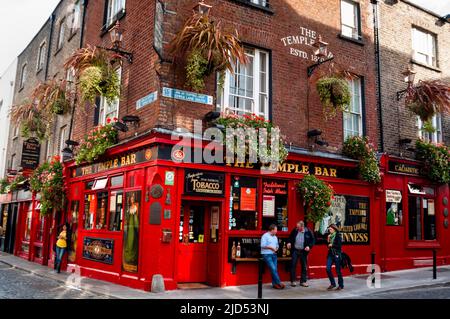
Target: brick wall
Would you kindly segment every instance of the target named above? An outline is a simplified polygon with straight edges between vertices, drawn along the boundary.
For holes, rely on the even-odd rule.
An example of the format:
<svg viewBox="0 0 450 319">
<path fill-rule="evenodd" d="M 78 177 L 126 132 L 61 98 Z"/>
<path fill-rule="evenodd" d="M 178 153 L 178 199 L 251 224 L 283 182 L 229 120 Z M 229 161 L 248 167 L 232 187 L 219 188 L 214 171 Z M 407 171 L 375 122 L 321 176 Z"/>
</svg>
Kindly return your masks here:
<svg viewBox="0 0 450 319">
<path fill-rule="evenodd" d="M 450 49 L 450 25 L 446 24 L 442 26 L 436 24 L 438 17 L 428 13 L 402 1 L 392 6 L 389 1 L 380 1 L 380 29 L 382 88 L 383 126 L 385 151 L 391 154 L 414 158 L 414 154 L 399 145 L 399 139 L 408 138 L 414 140 L 410 146 L 414 146 L 418 136 L 418 130 L 416 116 L 405 107 L 404 100 L 397 102 L 396 97 L 396 92 L 405 89 L 407 85 L 404 81 L 402 73 L 409 64 L 417 72 L 415 80 L 439 79 L 448 82 L 450 78 L 450 57 L 448 53 Z M 438 68 L 431 68 L 412 62 L 412 32 L 410 28 L 414 25 L 437 35 L 438 63 Z M 450 114 L 443 114 L 443 121 L 442 125 L 444 138 L 444 142 L 448 145 L 450 144 Z"/>
<path fill-rule="evenodd" d="M 220 20 L 224 26 L 237 29 L 244 43 L 265 49 L 271 52 L 272 92 L 272 119 L 279 127 L 293 146 L 308 147 L 306 132 L 314 128 L 322 130 L 324 139 L 330 142 L 330 148 L 322 150 L 336 151 L 343 145 L 342 114 L 331 120 L 325 121 L 320 103 L 315 88 L 315 82 L 320 73 L 326 72 L 328 65 L 321 66 L 310 80 L 309 113 L 309 122 L 307 118 L 307 83 L 306 68 L 314 62 L 290 54 L 290 47 L 312 54 L 314 48 L 304 45 L 285 46 L 281 39 L 291 35 L 300 35 L 302 26 L 322 35 L 324 41 L 329 42 L 329 50 L 335 55 L 335 63 L 364 78 L 365 86 L 366 130 L 372 141 L 377 142 L 377 121 L 374 68 L 374 56 L 372 18 L 372 9 L 369 0 L 359 1 L 361 8 L 363 45 L 339 38 L 340 28 L 340 0 L 276 0 L 270 1 L 272 13 L 243 4 L 239 1 L 211 0 L 206 3 L 213 5 L 211 15 L 214 20 Z M 131 65 L 125 62 L 123 68 L 122 97 L 120 107 L 120 119 L 126 114 L 140 116 L 142 120 L 140 128 L 120 135 L 121 140 L 142 133 L 156 126 L 170 128 L 184 127 L 192 129 L 192 119 L 202 119 L 207 112 L 215 110 L 215 106 L 190 103 L 160 97 L 158 101 L 139 110 L 135 109 L 136 100 L 164 86 L 185 89 L 184 83 L 185 77 L 182 63 L 171 63 L 172 58 L 167 52 L 167 45 L 190 15 L 197 1 L 164 0 L 165 10 L 163 27 L 165 48 L 162 62 L 152 47 L 153 41 L 154 11 L 155 1 L 127 1 L 125 15 L 120 21 L 125 30 L 124 39 L 124 48 L 134 53 L 135 60 Z M 100 31 L 103 25 L 104 1 L 91 2 L 87 11 L 85 44 L 109 45 L 109 37 Z M 94 108 L 87 106 L 87 117 L 79 109 L 75 122 L 74 139 L 79 139 L 93 127 Z M 216 96 L 214 76 L 211 76 L 203 93 Z"/>
</svg>

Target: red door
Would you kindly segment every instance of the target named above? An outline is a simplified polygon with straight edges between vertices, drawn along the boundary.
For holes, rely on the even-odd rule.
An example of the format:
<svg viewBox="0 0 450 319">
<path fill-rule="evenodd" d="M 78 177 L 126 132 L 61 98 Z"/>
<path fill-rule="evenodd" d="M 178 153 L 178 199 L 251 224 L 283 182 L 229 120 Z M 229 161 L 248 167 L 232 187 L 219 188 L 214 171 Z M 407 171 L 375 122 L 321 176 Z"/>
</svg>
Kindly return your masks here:
<svg viewBox="0 0 450 319">
<path fill-rule="evenodd" d="M 182 240 L 179 246 L 178 261 L 178 282 L 185 283 L 189 283 L 193 282 L 200 283 L 207 283 L 207 246 L 208 231 L 207 227 L 209 218 L 209 210 L 206 205 L 199 203 L 186 203 L 181 211 L 180 228 L 181 235 Z"/>
</svg>

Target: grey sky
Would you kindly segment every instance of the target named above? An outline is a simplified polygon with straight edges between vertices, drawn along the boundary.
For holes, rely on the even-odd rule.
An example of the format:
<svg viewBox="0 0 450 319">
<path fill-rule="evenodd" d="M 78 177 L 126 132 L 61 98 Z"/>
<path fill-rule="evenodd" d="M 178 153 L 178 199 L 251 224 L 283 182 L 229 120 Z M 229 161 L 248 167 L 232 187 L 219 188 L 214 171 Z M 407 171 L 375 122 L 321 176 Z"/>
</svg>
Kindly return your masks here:
<svg viewBox="0 0 450 319">
<path fill-rule="evenodd" d="M 4 44 L 0 48 L 0 73 L 1 75 L 19 53 L 25 48 L 44 23 L 60 0 L 0 0 L 0 38 Z M 450 0 L 409 0 L 441 15 L 445 15 L 450 13 Z"/>
</svg>

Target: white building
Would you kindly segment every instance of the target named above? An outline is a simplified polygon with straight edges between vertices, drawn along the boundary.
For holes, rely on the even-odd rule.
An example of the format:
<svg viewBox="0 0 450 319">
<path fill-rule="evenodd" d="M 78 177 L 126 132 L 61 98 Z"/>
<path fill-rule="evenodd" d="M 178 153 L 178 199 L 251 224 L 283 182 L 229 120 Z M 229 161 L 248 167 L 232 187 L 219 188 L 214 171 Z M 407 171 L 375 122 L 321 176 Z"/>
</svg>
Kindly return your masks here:
<svg viewBox="0 0 450 319">
<path fill-rule="evenodd" d="M 8 137 L 10 125 L 9 112 L 11 108 L 13 102 L 13 98 L 16 75 L 17 63 L 17 57 L 4 72 L 4 73 L 0 75 L 0 178 L 4 177 L 7 164 L 6 154 L 7 148 Z"/>
</svg>

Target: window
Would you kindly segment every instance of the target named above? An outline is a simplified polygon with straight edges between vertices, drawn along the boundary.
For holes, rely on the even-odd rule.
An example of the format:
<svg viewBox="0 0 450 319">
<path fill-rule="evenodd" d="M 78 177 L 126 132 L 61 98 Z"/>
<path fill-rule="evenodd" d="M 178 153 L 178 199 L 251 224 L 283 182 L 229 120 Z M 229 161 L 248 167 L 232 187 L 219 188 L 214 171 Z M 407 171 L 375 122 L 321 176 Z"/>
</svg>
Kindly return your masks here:
<svg viewBox="0 0 450 319">
<path fill-rule="evenodd" d="M 125 10 L 126 0 L 108 0 L 107 6 L 106 27 L 110 26 L 114 21 L 117 17 L 117 15 Z"/>
<path fill-rule="evenodd" d="M 102 96 L 100 100 L 99 115 L 99 123 L 103 125 L 105 125 L 108 121 L 108 119 L 113 120 L 114 118 L 118 118 L 119 114 L 119 107 L 120 101 L 121 100 L 117 99 L 115 101 L 110 104 L 107 102 L 106 98 Z M 121 80 L 121 72 L 122 70 L 120 66 L 116 71 L 119 77 L 119 84 Z"/>
<path fill-rule="evenodd" d="M 246 48 L 246 54 L 249 60 L 248 65 L 242 65 L 238 62 L 234 67 L 234 75 L 227 71 L 225 77 L 225 81 L 223 89 L 218 86 L 218 106 L 225 112 L 229 112 L 240 115 L 249 114 L 255 114 L 269 119 L 269 79 L 270 75 L 269 64 L 269 52 L 251 48 Z"/>
<path fill-rule="evenodd" d="M 62 20 L 59 25 L 59 29 L 57 45 L 57 50 L 61 49 L 64 43 L 65 27 L 65 19 L 62 19 Z"/>
<path fill-rule="evenodd" d="M 27 72 L 27 64 L 25 63 L 22 67 L 21 72 L 20 83 L 20 87 L 18 88 L 22 89 L 24 86 L 25 80 L 26 82 Z"/>
<path fill-rule="evenodd" d="M 288 185 L 286 181 L 272 180 L 263 180 L 263 201 L 262 212 L 263 220 L 262 224 L 263 230 L 268 230 L 270 225 L 273 224 L 277 225 L 278 231 L 288 231 Z"/>
<path fill-rule="evenodd" d="M 341 34 L 346 37 L 356 39 L 361 39 L 360 28 L 360 19 L 359 4 L 352 1 L 341 0 Z"/>
<path fill-rule="evenodd" d="M 257 192 L 257 179 L 255 178 L 232 176 L 231 196 L 230 201 L 231 201 L 229 229 L 232 230 L 257 230 L 258 228 Z"/>
<path fill-rule="evenodd" d="M 344 124 L 344 140 L 351 136 L 363 136 L 363 121 L 362 117 L 363 113 L 362 106 L 362 95 L 361 78 L 356 78 L 348 82 L 349 83 L 352 97 L 348 112 L 344 112 L 343 116 Z"/>
<path fill-rule="evenodd" d="M 11 156 L 10 169 L 12 170 L 16 170 L 17 168 L 16 158 L 16 154 L 14 154 Z"/>
<path fill-rule="evenodd" d="M 412 51 L 413 49 L 412 56 L 413 60 L 417 61 L 417 62 L 425 64 L 436 67 L 437 65 L 437 61 L 436 54 L 437 50 L 436 45 L 436 36 L 428 32 L 412 27 Z"/>
<path fill-rule="evenodd" d="M 267 0 L 248 0 L 246 1 L 257 5 L 259 5 L 264 7 L 268 7 L 269 5 Z"/>
<path fill-rule="evenodd" d="M 441 143 L 442 141 L 442 118 L 441 114 L 437 114 L 430 120 L 429 124 L 433 127 L 428 128 L 426 124 L 418 117 L 417 118 L 419 131 L 418 129 L 418 136 L 428 142 L 437 143 Z"/>
<path fill-rule="evenodd" d="M 434 189 L 426 187 L 422 187 L 417 185 L 409 185 L 408 207 L 409 229 L 409 240 L 436 240 L 436 226 Z"/>
<path fill-rule="evenodd" d="M 66 143 L 67 137 L 67 126 L 63 126 L 65 127 L 61 127 L 60 131 L 59 140 L 59 153 L 61 156 L 61 162 L 63 159 L 62 152 L 63 150 L 66 146 L 65 141 Z"/>
<path fill-rule="evenodd" d="M 80 23 L 81 5 L 81 1 L 77 0 L 74 4 L 71 15 L 71 27 L 70 29 L 71 35 L 75 33 L 80 27 Z"/>
<path fill-rule="evenodd" d="M 50 160 L 51 156 L 51 139 L 47 139 L 46 148 L 46 156 L 47 160 Z"/>
<path fill-rule="evenodd" d="M 39 71 L 43 69 L 44 65 L 45 57 L 45 52 L 46 44 L 45 42 L 41 44 L 39 48 L 39 51 L 37 63 L 37 71 Z"/>
</svg>

